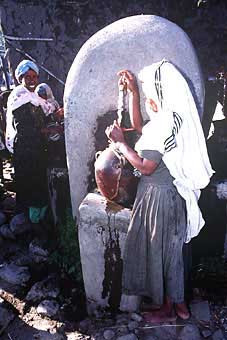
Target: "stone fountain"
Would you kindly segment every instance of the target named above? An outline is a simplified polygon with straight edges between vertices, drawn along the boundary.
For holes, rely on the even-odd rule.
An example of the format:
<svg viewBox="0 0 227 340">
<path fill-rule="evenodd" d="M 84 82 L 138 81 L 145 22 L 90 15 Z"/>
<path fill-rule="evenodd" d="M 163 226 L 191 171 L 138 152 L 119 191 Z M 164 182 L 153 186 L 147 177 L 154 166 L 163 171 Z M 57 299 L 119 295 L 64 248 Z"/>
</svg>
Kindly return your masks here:
<svg viewBox="0 0 227 340">
<path fill-rule="evenodd" d="M 69 71 L 66 83 L 64 97 L 66 146 L 72 205 L 74 215 L 78 224 L 82 267 L 89 314 L 98 308 L 110 307 L 113 311 L 119 309 L 132 311 L 137 309 L 139 305 L 139 297 L 128 297 L 121 294 L 122 253 L 130 217 L 131 210 L 114 203 L 109 202 L 95 190 L 94 171 L 94 162 L 96 151 L 104 150 L 107 145 L 107 139 L 104 132 L 107 125 L 111 124 L 116 115 L 118 91 L 117 80 L 118 82 L 117 72 L 122 69 L 129 69 L 136 75 L 144 67 L 165 58 L 175 64 L 185 77 L 193 93 L 200 117 L 202 117 L 204 100 L 204 83 L 197 57 L 191 41 L 184 31 L 175 24 L 161 17 L 150 15 L 138 15 L 125 18 L 112 23 L 95 34 L 84 44 L 76 57 Z M 142 115 L 146 118 L 143 95 L 141 98 Z"/>
</svg>

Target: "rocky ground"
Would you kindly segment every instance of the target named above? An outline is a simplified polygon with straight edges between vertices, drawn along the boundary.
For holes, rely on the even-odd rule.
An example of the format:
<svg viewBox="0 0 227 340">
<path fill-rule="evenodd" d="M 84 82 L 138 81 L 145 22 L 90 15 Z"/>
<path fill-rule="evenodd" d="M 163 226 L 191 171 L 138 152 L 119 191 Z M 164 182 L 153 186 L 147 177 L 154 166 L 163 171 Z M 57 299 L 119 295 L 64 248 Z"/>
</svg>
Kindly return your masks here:
<svg viewBox="0 0 227 340">
<path fill-rule="evenodd" d="M 12 171 L 11 163 L 7 161 L 4 166 L 4 176 L 5 180 L 2 190 L 0 206 L 0 334 L 1 340 L 29 340 L 38 339 L 42 340 L 85 339 L 110 340 L 135 340 L 139 339 L 152 340 L 190 340 L 209 339 L 216 340 L 227 339 L 227 300 L 223 290 L 217 297 L 212 289 L 208 292 L 201 287 L 193 289 L 193 297 L 190 303 L 191 317 L 187 322 L 178 319 L 174 322 L 160 325 L 146 324 L 139 313 L 128 314 L 119 312 L 114 314 L 109 311 L 96 310 L 93 316 L 89 317 L 86 313 L 84 293 L 75 283 L 61 273 L 50 263 L 49 259 L 54 248 L 54 243 L 46 242 L 49 234 L 53 235 L 54 231 L 49 221 L 41 225 L 31 225 L 24 215 L 15 215 L 15 194 L 13 190 Z M 226 271 L 220 282 L 225 283 Z M 226 266 L 224 261 L 222 266 Z"/>
</svg>

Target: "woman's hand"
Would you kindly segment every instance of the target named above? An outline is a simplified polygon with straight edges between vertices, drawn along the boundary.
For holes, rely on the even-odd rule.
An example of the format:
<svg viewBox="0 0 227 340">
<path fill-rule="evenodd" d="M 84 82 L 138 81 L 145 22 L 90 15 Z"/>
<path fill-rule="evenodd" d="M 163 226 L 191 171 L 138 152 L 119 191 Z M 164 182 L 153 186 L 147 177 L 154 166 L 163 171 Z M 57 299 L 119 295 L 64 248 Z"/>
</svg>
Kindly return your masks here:
<svg viewBox="0 0 227 340">
<path fill-rule="evenodd" d="M 138 88 L 137 81 L 135 77 L 130 71 L 126 70 L 120 70 L 117 75 L 120 77 L 118 83 L 119 88 L 123 86 L 125 88 L 126 88 L 129 93 L 138 93 Z"/>
<path fill-rule="evenodd" d="M 57 126 L 45 127 L 41 129 L 41 133 L 45 135 L 45 136 L 49 136 L 51 134 L 56 133 L 63 134 L 64 130 L 64 128 L 60 125 L 55 125 Z"/>
<path fill-rule="evenodd" d="M 53 115 L 55 120 L 59 122 L 64 119 L 64 108 L 59 108 L 59 109 L 55 111 Z"/>
<path fill-rule="evenodd" d="M 140 98 L 138 86 L 136 78 L 130 71 L 126 70 L 122 70 L 118 72 L 118 76 L 120 76 L 120 78 L 118 82 L 119 86 L 125 85 L 124 86 L 124 88 L 128 90 L 129 96 L 129 113 L 131 125 L 138 133 L 142 133 L 143 120 L 140 108 Z"/>
<path fill-rule="evenodd" d="M 114 124 L 106 128 L 105 132 L 108 138 L 112 141 L 116 143 L 116 142 L 125 143 L 124 135 L 123 134 L 122 130 L 118 124 L 116 120 L 112 123 Z"/>
</svg>

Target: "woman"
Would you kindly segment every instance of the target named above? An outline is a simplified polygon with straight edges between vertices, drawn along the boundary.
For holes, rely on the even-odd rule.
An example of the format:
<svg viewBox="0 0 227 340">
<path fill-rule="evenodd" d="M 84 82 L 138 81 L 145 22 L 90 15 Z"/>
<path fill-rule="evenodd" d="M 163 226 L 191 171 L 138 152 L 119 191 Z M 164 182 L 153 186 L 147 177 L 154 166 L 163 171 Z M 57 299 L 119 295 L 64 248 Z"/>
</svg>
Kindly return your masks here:
<svg viewBox="0 0 227 340">
<path fill-rule="evenodd" d="M 8 149 L 13 155 L 13 161 L 15 173 L 16 194 L 17 208 L 18 212 L 29 212 L 29 217 L 32 223 L 37 223 L 44 218 L 45 212 L 47 208 L 48 198 L 46 171 L 46 151 L 45 124 L 46 116 L 50 114 L 54 109 L 52 105 L 41 98 L 34 92 L 38 82 L 39 69 L 36 64 L 29 60 L 23 60 L 17 67 L 15 71 L 15 76 L 19 84 L 10 94 L 7 105 L 6 140 L 6 145 Z"/>
<path fill-rule="evenodd" d="M 115 147 L 126 157 L 131 164 L 141 172 L 141 177 L 138 188 L 126 241 L 123 262 L 123 290 L 125 294 L 147 296 L 151 298 L 153 304 L 160 306 L 158 310 L 145 313 L 145 320 L 152 322 L 163 322 L 175 319 L 176 315 L 184 319 L 188 319 L 190 315 L 184 300 L 184 275 L 183 270 L 182 247 L 184 242 L 189 242 L 191 238 L 197 235 L 204 224 L 198 205 L 199 190 L 207 185 L 213 172 L 208 159 L 203 133 L 194 101 L 186 81 L 177 69 L 169 62 L 163 60 L 143 69 L 139 74 L 146 100 L 146 108 L 150 121 L 142 128 L 142 117 L 140 109 L 140 99 L 136 80 L 132 73 L 126 70 L 118 72 L 120 76 L 119 85 L 125 84 L 129 93 L 129 109 L 132 126 L 142 134 L 133 151 L 126 143 L 122 131 L 116 122 L 106 129 L 107 136 L 115 143 Z"/>
</svg>

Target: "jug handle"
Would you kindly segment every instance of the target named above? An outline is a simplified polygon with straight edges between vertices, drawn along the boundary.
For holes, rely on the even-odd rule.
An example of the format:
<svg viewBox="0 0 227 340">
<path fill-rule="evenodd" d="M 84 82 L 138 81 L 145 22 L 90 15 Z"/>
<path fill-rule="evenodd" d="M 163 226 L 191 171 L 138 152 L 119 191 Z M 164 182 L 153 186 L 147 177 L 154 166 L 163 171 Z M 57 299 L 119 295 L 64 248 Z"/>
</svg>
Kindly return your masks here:
<svg viewBox="0 0 227 340">
<path fill-rule="evenodd" d="M 95 153 L 95 159 L 96 161 L 98 157 L 99 157 L 102 152 L 103 151 L 99 151 Z"/>
</svg>

